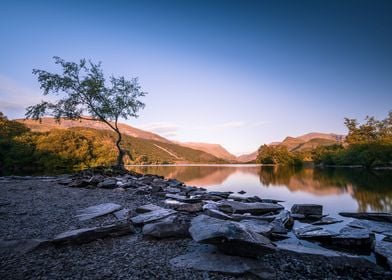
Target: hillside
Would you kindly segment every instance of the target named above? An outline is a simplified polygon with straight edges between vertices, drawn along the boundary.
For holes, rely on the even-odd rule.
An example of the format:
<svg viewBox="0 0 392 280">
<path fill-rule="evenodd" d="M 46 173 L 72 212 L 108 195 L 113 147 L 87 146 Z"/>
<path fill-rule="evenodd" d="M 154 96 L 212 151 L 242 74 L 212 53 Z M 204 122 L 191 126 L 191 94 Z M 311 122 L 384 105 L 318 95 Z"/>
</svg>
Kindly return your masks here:
<svg viewBox="0 0 392 280">
<path fill-rule="evenodd" d="M 178 144 L 182 146 L 198 150 L 203 151 L 212 155 L 216 156 L 216 157 L 224 159 L 228 161 L 236 161 L 237 159 L 235 156 L 228 152 L 225 148 L 218 144 L 203 143 L 189 142 L 175 142 Z"/>
<path fill-rule="evenodd" d="M 41 122 L 29 119 L 26 120 L 22 119 L 16 119 L 16 121 L 24 124 L 29 127 L 33 131 L 40 132 L 44 132 L 48 131 L 52 129 L 65 129 L 73 127 L 86 127 L 95 129 L 100 130 L 111 130 L 106 124 L 99 122 L 95 121 L 81 120 L 82 121 L 61 120 L 61 123 L 56 123 L 53 118 L 42 118 Z M 171 143 L 169 140 L 158 135 L 150 132 L 135 128 L 131 126 L 124 124 L 120 123 L 119 126 L 120 130 L 123 134 L 137 138 L 147 139 L 150 140 L 154 140 L 165 143 Z"/>
<path fill-rule="evenodd" d="M 124 135 L 123 140 L 123 146 L 133 157 L 128 159 L 128 164 L 137 163 L 227 163 L 226 161 L 211 154 L 174 143 L 156 134 L 134 128 L 124 124 L 120 124 L 119 126 Z M 101 147 L 95 149 L 103 149 L 103 147 L 115 154 L 115 145 L 114 147 L 115 136 L 114 132 L 110 130 L 102 123 L 91 121 L 76 121 L 62 120 L 60 124 L 56 123 L 53 118 L 43 118 L 41 125 L 38 121 L 28 120 L 16 120 L 24 124 L 35 132 L 49 132 L 55 130 L 64 130 L 66 129 L 76 131 L 91 139 L 96 143 L 101 143 Z"/>
</svg>

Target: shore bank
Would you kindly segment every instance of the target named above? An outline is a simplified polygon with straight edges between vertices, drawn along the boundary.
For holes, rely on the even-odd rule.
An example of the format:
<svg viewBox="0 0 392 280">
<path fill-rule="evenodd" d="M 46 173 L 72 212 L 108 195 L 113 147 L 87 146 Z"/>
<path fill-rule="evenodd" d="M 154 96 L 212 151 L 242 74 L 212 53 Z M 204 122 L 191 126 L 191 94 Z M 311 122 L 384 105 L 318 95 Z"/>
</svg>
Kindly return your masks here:
<svg viewBox="0 0 392 280">
<path fill-rule="evenodd" d="M 100 188 L 95 187 L 93 177 L 88 181 L 67 176 L 53 177 L 5 177 L 0 179 L 0 187 L 2 194 L 0 201 L 0 237 L 2 241 L 0 276 L 4 279 L 134 279 L 281 279 L 339 278 L 344 279 L 362 278 L 371 279 L 386 279 L 392 276 L 390 272 L 362 258 L 353 258 L 340 254 L 336 255 L 297 253 L 289 250 L 277 249 L 255 259 L 239 256 L 235 259 L 227 258 L 211 244 L 200 244 L 194 240 L 196 234 L 158 239 L 146 234 L 143 223 L 137 222 L 144 205 L 151 204 L 173 211 L 181 223 L 190 225 L 195 217 L 204 215 L 209 211 L 220 214 L 224 208 L 196 208 L 221 201 L 232 201 L 222 198 L 223 194 L 207 192 L 201 189 L 185 186 L 175 180 L 167 180 L 154 176 L 106 178 L 99 180 Z M 51 240 L 60 233 L 85 228 L 99 228 L 118 223 L 120 219 L 111 213 L 87 220 L 80 220 L 77 216 L 80 210 L 107 203 L 116 204 L 127 210 L 125 219 L 133 221 L 134 232 L 122 236 L 99 238 L 87 243 L 43 246 L 31 251 L 20 242 L 10 243 L 10 240 Z M 214 272 L 214 268 L 207 268 L 200 258 L 211 258 L 213 255 L 225 260 L 228 273 Z M 186 188 L 190 191 L 209 198 L 191 201 L 190 195 L 185 195 L 185 200 L 178 204 L 174 203 L 170 204 L 168 200 L 177 201 L 182 199 Z M 212 263 L 216 263 L 215 270 L 224 269 L 218 260 L 207 259 Z M 187 258 L 191 256 L 200 262 L 191 264 Z M 235 265 L 239 263 L 243 264 L 241 270 Z M 234 216 L 227 212 L 223 211 L 225 215 Z"/>
</svg>

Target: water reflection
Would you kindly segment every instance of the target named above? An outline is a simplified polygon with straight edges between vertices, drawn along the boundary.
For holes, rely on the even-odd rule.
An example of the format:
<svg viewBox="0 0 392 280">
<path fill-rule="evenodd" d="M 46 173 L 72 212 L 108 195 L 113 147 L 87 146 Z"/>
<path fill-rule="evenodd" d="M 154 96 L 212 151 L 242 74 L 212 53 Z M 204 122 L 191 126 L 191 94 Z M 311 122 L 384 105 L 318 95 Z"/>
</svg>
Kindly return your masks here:
<svg viewBox="0 0 392 280">
<path fill-rule="evenodd" d="M 392 211 L 392 171 L 367 171 L 359 169 L 326 169 L 300 168 L 290 168 L 250 165 L 246 166 L 228 165 L 212 166 L 154 166 L 130 167 L 135 171 L 146 173 L 158 174 L 170 178 L 176 178 L 190 185 L 200 186 L 216 190 L 230 190 L 234 191 L 245 190 L 247 194 L 286 200 L 288 205 L 295 203 L 322 203 L 329 212 L 350 211 Z"/>
</svg>

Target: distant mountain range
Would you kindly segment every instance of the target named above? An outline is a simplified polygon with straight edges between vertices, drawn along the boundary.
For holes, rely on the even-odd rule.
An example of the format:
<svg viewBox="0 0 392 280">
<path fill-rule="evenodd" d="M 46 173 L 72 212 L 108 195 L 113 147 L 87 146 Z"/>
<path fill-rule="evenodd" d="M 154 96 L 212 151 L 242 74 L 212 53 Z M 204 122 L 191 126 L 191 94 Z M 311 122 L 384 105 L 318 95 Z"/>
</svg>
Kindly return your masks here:
<svg viewBox="0 0 392 280">
<path fill-rule="evenodd" d="M 220 163 L 251 162 L 256 160 L 258 152 L 257 150 L 249 154 L 245 154 L 237 157 L 229 152 L 219 144 L 171 141 L 157 134 L 139 129 L 125 124 L 118 124 L 122 133 L 133 138 L 137 144 L 133 147 L 135 154 L 145 154 L 147 150 L 152 152 L 152 157 L 156 157 L 160 156 L 171 162 L 181 163 L 190 162 L 200 162 L 211 163 L 215 161 Z M 268 145 L 282 145 L 287 147 L 289 151 L 305 151 L 310 150 L 318 146 L 326 146 L 341 142 L 345 139 L 343 135 L 312 132 L 298 137 L 287 137 L 281 142 L 273 142 Z M 94 121 L 89 121 L 85 120 L 79 121 L 62 120 L 60 124 L 55 122 L 54 118 L 43 118 L 41 123 L 30 119 L 26 120 L 18 119 L 16 121 L 23 123 L 33 131 L 44 132 L 54 129 L 65 129 L 79 127 L 100 130 L 111 130 L 106 124 Z"/>
<path fill-rule="evenodd" d="M 319 146 L 327 146 L 340 143 L 344 140 L 345 136 L 331 133 L 324 133 L 312 132 L 301 136 L 295 137 L 288 136 L 281 142 L 273 142 L 267 145 L 272 146 L 285 146 L 288 150 L 293 152 L 296 151 L 309 151 Z M 258 152 L 256 151 L 253 153 L 239 157 L 240 159 L 244 158 L 248 162 L 256 160 Z"/>
</svg>

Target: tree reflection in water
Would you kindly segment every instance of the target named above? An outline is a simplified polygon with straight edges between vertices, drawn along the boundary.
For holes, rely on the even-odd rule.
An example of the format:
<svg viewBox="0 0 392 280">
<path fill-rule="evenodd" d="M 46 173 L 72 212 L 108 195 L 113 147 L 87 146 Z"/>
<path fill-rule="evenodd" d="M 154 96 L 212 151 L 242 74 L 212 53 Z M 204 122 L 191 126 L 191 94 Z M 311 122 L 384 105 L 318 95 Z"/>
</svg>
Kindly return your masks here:
<svg viewBox="0 0 392 280">
<path fill-rule="evenodd" d="M 229 191 L 234 184 L 245 185 L 245 178 L 251 177 L 261 182 L 259 186 L 251 183 L 253 187 L 258 188 L 258 187 L 269 188 L 278 186 L 287 188 L 291 192 L 303 192 L 318 196 L 341 195 L 348 194 L 358 203 L 358 207 L 357 211 L 392 211 L 392 171 L 370 171 L 362 169 L 328 168 L 323 169 L 311 168 L 295 168 L 272 166 L 261 166 L 253 165 L 241 166 L 231 165 L 193 166 L 143 166 L 133 167 L 130 169 L 143 173 L 148 173 L 161 175 L 167 178 L 175 178 L 188 184 L 203 187 L 218 186 L 222 185 L 223 189 L 228 188 Z M 235 183 L 228 183 L 232 178 L 236 178 Z"/>
</svg>

